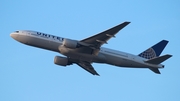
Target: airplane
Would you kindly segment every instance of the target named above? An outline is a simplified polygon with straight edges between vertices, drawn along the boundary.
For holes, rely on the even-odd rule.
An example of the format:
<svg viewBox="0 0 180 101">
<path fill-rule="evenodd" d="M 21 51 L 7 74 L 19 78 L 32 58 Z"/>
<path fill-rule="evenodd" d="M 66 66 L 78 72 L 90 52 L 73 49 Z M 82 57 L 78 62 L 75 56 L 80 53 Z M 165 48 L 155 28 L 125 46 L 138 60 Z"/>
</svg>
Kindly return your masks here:
<svg viewBox="0 0 180 101">
<path fill-rule="evenodd" d="M 168 42 L 167 40 L 163 40 L 137 55 L 135 55 L 128 53 L 115 50 L 103 47 L 102 46 L 103 44 L 107 44 L 107 41 L 112 38 L 122 29 L 130 23 L 126 21 L 116 26 L 102 32 L 93 36 L 86 38 L 82 40 L 77 40 L 60 37 L 57 36 L 44 33 L 30 30 L 20 30 L 12 32 L 10 35 L 12 38 L 24 44 L 44 49 L 60 53 L 61 54 L 65 56 L 55 56 L 54 61 L 55 64 L 62 66 L 66 66 L 74 64 L 76 64 L 81 67 L 85 70 L 94 75 L 100 76 L 99 75 L 96 71 L 92 65 L 92 63 L 100 63 L 112 65 L 120 67 L 135 68 L 147 68 L 157 74 L 161 74 L 159 70 L 160 68 L 164 68 L 164 65 L 162 64 L 161 63 L 173 56 L 169 54 L 168 54 L 161 56 L 160 55 L 166 46 Z"/>
</svg>

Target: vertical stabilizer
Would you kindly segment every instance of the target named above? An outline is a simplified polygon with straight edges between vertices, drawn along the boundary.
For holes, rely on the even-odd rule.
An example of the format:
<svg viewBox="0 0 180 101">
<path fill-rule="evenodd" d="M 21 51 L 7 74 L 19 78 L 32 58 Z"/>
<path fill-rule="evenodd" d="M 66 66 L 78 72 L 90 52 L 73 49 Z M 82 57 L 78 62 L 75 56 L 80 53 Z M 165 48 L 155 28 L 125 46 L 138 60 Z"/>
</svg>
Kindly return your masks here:
<svg viewBox="0 0 180 101">
<path fill-rule="evenodd" d="M 153 46 L 149 48 L 143 52 L 138 55 L 139 56 L 147 59 L 151 59 L 159 56 L 162 52 L 166 46 L 168 42 L 167 40 L 163 40 Z"/>
</svg>

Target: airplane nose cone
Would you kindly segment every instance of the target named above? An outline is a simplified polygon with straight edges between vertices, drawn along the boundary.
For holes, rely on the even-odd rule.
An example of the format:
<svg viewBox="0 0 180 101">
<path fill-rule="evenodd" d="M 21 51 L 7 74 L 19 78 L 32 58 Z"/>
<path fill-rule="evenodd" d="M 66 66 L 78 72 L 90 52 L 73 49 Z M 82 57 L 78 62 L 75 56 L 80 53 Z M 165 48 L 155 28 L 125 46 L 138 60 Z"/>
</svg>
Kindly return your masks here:
<svg viewBox="0 0 180 101">
<path fill-rule="evenodd" d="M 18 38 L 17 37 L 17 34 L 11 33 L 10 36 L 14 39 Z"/>
</svg>

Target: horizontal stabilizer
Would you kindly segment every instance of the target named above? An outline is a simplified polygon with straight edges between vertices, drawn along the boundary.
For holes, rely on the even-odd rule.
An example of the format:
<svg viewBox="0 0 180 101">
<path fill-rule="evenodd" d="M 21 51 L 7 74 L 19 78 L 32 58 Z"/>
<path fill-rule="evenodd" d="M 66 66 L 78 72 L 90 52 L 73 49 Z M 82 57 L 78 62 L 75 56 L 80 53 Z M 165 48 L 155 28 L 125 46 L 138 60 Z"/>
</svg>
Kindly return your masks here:
<svg viewBox="0 0 180 101">
<path fill-rule="evenodd" d="M 155 73 L 160 74 L 161 74 L 158 68 L 148 68 Z"/>
<path fill-rule="evenodd" d="M 145 61 L 146 62 L 152 64 L 159 64 L 163 62 L 169 58 L 173 56 L 168 54 L 166 55 L 165 55 L 158 57 Z"/>
</svg>

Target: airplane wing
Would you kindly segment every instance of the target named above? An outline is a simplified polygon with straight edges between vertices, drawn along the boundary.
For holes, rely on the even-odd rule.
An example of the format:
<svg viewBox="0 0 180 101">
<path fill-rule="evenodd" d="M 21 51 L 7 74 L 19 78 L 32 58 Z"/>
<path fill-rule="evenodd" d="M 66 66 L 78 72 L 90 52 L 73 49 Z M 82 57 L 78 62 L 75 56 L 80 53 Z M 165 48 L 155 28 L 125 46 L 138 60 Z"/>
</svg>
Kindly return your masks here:
<svg viewBox="0 0 180 101">
<path fill-rule="evenodd" d="M 93 47 L 96 47 L 94 48 L 99 49 L 101 46 L 102 45 L 105 43 L 107 43 L 107 42 L 110 38 L 115 37 L 115 33 L 116 34 L 127 25 L 131 22 L 125 22 L 123 23 L 118 25 L 105 31 L 90 37 L 82 40 L 79 42 L 82 42 L 93 45 Z"/>
<path fill-rule="evenodd" d="M 125 22 L 123 23 L 118 25 L 105 31 L 90 37 L 80 41 L 83 46 L 84 43 L 84 46 L 88 46 L 89 47 L 78 48 L 77 51 L 83 51 L 89 53 L 91 53 L 86 51 L 88 51 L 90 47 L 94 49 L 93 54 L 97 55 L 101 46 L 105 43 L 107 43 L 107 42 L 110 38 L 115 37 L 115 33 L 116 34 L 127 25 L 131 22 Z M 86 61 L 82 62 L 83 61 L 76 63 L 78 65 L 90 73 L 94 75 L 98 75 L 99 77 L 99 75 L 94 69 L 90 62 L 84 62 Z"/>
<path fill-rule="evenodd" d="M 98 75 L 99 77 L 99 74 L 97 73 L 89 62 L 80 62 L 76 64 L 78 65 L 90 73 L 94 75 Z"/>
</svg>

